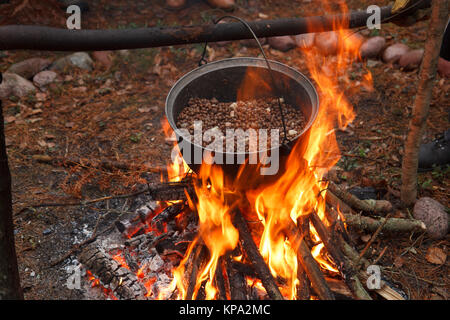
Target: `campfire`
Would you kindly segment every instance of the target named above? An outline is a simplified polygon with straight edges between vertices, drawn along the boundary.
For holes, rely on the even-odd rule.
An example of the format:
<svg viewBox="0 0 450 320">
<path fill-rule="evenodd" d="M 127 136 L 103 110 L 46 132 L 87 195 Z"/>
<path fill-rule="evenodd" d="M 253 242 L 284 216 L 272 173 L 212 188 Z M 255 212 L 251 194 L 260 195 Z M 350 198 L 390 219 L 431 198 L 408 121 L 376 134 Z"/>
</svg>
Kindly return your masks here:
<svg viewBox="0 0 450 320">
<path fill-rule="evenodd" d="M 151 199 L 131 217 L 117 222 L 115 231 L 108 244 L 98 240 L 84 249 L 79 257 L 93 286 L 101 289 L 106 297 L 113 299 L 316 299 L 330 300 L 340 298 L 371 299 L 366 282 L 369 276 L 366 271 L 369 263 L 353 246 L 347 231 L 348 226 L 364 225 L 366 229 L 379 232 L 381 226 L 397 228 L 395 219 L 378 220 L 354 214 L 353 207 L 365 211 L 389 211 L 389 204 L 382 201 L 364 202 L 342 190 L 327 179 L 327 172 L 338 162 L 340 155 L 335 133 L 339 130 L 345 130 L 356 116 L 341 87 L 342 83 L 353 86 L 356 90 L 371 90 L 371 76 L 369 72 L 361 79 L 351 80 L 346 73 L 358 56 L 359 41 L 346 32 L 340 31 L 336 58 L 317 54 L 314 48 L 303 52 L 309 67 L 309 73 L 319 92 L 320 106 L 317 117 L 310 127 L 308 138 L 295 141 L 279 174 L 268 183 L 253 184 L 254 177 L 248 175 L 243 164 L 233 180 L 221 165 L 204 163 L 193 172 L 179 151 L 161 176 L 161 182 L 148 185 L 145 194 Z M 249 71 L 243 82 L 242 92 L 248 92 L 268 85 Z M 399 292 L 382 280 L 375 291 L 387 299 L 404 299 Z M 177 148 L 177 139 L 168 122 L 163 125 L 168 140 Z M 421 230 L 422 225 L 409 225 L 405 228 Z"/>
</svg>

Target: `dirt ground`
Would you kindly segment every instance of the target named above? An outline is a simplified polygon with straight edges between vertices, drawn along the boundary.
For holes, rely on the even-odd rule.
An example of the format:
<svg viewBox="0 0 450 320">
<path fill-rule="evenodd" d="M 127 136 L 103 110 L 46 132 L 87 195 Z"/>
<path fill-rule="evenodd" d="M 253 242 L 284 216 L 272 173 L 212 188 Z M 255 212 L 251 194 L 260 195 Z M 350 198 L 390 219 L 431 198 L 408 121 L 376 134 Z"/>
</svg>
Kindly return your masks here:
<svg viewBox="0 0 450 320">
<path fill-rule="evenodd" d="M 121 206 L 131 210 L 139 205 L 139 200 L 115 201 L 82 207 L 45 207 L 24 211 L 27 206 L 42 203 L 59 203 L 132 192 L 148 181 L 158 181 L 159 176 L 140 170 L 129 171 L 107 170 L 86 165 L 84 161 L 106 159 L 138 165 L 165 166 L 172 147 L 166 143 L 161 127 L 166 96 L 177 79 L 197 66 L 202 50 L 201 44 L 160 48 L 132 50 L 127 54 L 115 52 L 112 66 L 108 69 L 97 67 L 92 72 L 75 70 L 61 74 L 62 81 L 51 85 L 46 92 L 19 99 L 14 97 L 4 100 L 4 115 L 12 120 L 5 125 L 10 165 L 13 178 L 13 200 L 16 243 L 22 284 L 26 299 L 81 299 L 77 291 L 66 288 L 68 258 L 55 266 L 50 265 L 70 250 L 73 244 L 87 239 L 92 233 L 98 217 L 112 207 Z M 350 98 L 357 115 L 350 132 L 340 132 L 338 137 L 343 155 L 338 178 L 348 186 L 373 186 L 385 190 L 394 190 L 385 197 L 396 204 L 395 190 L 399 190 L 404 139 L 418 81 L 418 70 L 407 72 L 381 62 L 368 68 L 372 71 L 375 91 L 354 93 L 349 85 Z M 396 237 L 379 236 L 366 257 L 372 262 L 384 252 L 378 263 L 386 267 L 388 277 L 412 299 L 449 299 L 449 263 L 431 264 L 426 257 L 429 248 L 439 248 L 447 254 L 450 238 L 434 241 L 422 233 Z M 147 1 L 108 1 L 92 0 L 90 12 L 83 14 L 82 27 L 86 29 L 184 25 L 206 23 L 224 14 L 201 1 L 189 1 L 188 7 L 177 12 L 166 9 L 163 0 Z M 238 7 L 232 14 L 251 20 L 257 19 L 262 12 L 271 18 L 313 15 L 323 13 L 317 1 L 237 0 Z M 450 81 L 439 77 L 435 85 L 425 137 L 429 141 L 449 127 Z M 449 170 L 436 169 L 419 175 L 419 196 L 429 196 L 450 207 Z M 389 43 L 402 42 L 414 48 L 424 48 L 427 22 L 421 22 L 409 28 L 401 28 L 392 24 L 384 25 L 378 33 L 386 38 Z M 258 56 L 258 51 L 237 41 L 221 46 L 212 43 L 209 61 L 238 56 Z M 30 57 L 44 57 L 53 60 L 66 54 L 59 52 L 0 51 L 0 70 L 5 71 L 11 64 Z M 267 56 L 309 74 L 302 52 L 295 49 L 285 53 L 266 48 Z M 67 168 L 34 161 L 35 154 L 80 159 L 78 166 Z M 56 11 L 55 17 L 18 15 L 17 22 L 62 26 Z M 364 8 L 370 4 L 366 1 L 346 1 L 351 9 Z M 410 209 L 395 210 L 394 217 L 409 217 Z M 100 230 L 104 230 L 114 218 L 113 214 L 101 221 Z M 362 69 L 362 61 L 353 65 L 355 75 Z M 360 251 L 366 244 L 358 237 L 357 247 Z M 369 1 L 385 5 L 388 1 Z"/>
</svg>

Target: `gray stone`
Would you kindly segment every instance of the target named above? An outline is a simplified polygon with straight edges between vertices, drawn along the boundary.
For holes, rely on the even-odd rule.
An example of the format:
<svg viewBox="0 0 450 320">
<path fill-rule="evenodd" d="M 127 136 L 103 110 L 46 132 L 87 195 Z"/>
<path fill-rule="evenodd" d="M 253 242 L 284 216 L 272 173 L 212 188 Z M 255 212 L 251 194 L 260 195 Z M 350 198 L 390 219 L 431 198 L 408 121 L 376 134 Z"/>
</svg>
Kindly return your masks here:
<svg viewBox="0 0 450 320">
<path fill-rule="evenodd" d="M 381 36 L 378 36 L 370 38 L 363 43 L 360 48 L 360 52 L 361 58 L 366 59 L 371 58 L 375 58 L 379 56 L 382 50 L 386 44 L 386 40 L 382 37 Z"/>
<path fill-rule="evenodd" d="M 296 44 L 294 40 L 291 36 L 281 36 L 277 37 L 272 37 L 268 38 L 268 42 L 271 47 L 277 50 L 285 52 L 290 50 L 296 47 Z"/>
<path fill-rule="evenodd" d="M 43 87 L 53 82 L 54 82 L 57 77 L 57 73 L 53 71 L 47 70 L 40 72 L 33 77 L 33 81 L 35 85 L 39 87 Z"/>
<path fill-rule="evenodd" d="M 302 34 L 294 36 L 294 40 L 297 46 L 298 47 L 302 49 L 310 49 L 314 44 L 315 33 L 308 33 L 306 34 Z"/>
<path fill-rule="evenodd" d="M 386 48 L 384 52 L 382 57 L 384 62 L 386 63 L 390 63 L 394 64 L 398 62 L 403 55 L 407 53 L 410 49 L 407 45 L 400 43 L 396 43 Z"/>
<path fill-rule="evenodd" d="M 74 66 L 88 71 L 92 71 L 93 67 L 93 61 L 88 53 L 82 52 L 77 52 L 70 55 L 61 58 L 56 61 L 51 65 L 50 70 L 62 71 L 69 67 L 73 67 Z"/>
<path fill-rule="evenodd" d="M 36 90 L 35 86 L 28 80 L 16 74 L 7 72 L 3 74 L 3 81 L 0 85 L 0 98 L 6 98 L 12 95 L 19 97 L 21 97 L 31 93 L 34 93 Z"/>
<path fill-rule="evenodd" d="M 443 238 L 447 235 L 448 229 L 448 214 L 445 210 L 445 207 L 437 201 L 431 198 L 427 197 L 423 197 L 418 200 L 415 205 L 413 211 L 414 218 L 424 222 L 427 228 L 427 232 L 430 237 L 434 239 L 439 239 Z"/>
<path fill-rule="evenodd" d="M 6 72 L 14 73 L 22 77 L 27 79 L 31 79 L 35 75 L 46 68 L 51 64 L 51 61 L 47 59 L 37 58 L 30 58 L 15 64 L 11 65 Z"/>
<path fill-rule="evenodd" d="M 321 33 L 316 33 L 314 41 L 315 45 L 318 49 L 323 55 L 332 55 L 336 54 L 337 50 L 338 50 L 339 40 L 337 33 L 333 32 L 323 32 Z"/>
<path fill-rule="evenodd" d="M 422 49 L 415 49 L 417 50 L 412 50 L 406 53 L 401 57 L 398 64 L 406 70 L 411 70 L 415 69 L 419 67 L 422 61 L 424 50 Z"/>
</svg>

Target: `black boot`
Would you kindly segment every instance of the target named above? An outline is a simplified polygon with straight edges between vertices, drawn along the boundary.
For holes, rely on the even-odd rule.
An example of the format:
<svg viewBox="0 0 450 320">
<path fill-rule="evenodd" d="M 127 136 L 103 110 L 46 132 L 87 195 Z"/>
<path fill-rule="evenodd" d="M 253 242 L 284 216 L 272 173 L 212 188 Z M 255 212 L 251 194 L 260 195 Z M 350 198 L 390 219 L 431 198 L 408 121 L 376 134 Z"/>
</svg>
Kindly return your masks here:
<svg viewBox="0 0 450 320">
<path fill-rule="evenodd" d="M 419 171 L 424 171 L 429 170 L 433 168 L 433 166 L 444 166 L 450 163 L 450 129 L 447 129 L 442 136 L 429 143 L 420 146 L 419 155 Z"/>
<path fill-rule="evenodd" d="M 75 5 L 79 6 L 82 13 L 86 12 L 89 10 L 89 6 L 87 2 L 88 1 L 78 0 L 59 0 L 62 4 L 64 10 L 71 5 Z"/>
</svg>

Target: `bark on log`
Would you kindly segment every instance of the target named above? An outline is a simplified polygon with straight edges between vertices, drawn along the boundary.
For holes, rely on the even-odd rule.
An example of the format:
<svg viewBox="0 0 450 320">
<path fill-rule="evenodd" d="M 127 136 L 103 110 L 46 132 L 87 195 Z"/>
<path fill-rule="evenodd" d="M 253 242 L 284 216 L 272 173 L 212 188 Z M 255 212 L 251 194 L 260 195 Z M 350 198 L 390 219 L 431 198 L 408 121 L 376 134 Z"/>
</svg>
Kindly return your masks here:
<svg viewBox="0 0 450 320">
<path fill-rule="evenodd" d="M 88 51 L 134 49 L 211 42 L 253 39 L 248 29 L 239 23 L 224 23 L 215 25 L 214 24 L 179 27 L 160 27 L 116 30 L 72 30 L 35 26 L 12 25 L 0 27 L 0 50 L 19 50 L 17 49 L 64 51 Z M 257 21 L 249 23 L 258 38 L 300 34 L 304 33 L 328 31 L 334 30 L 337 22 L 346 21 L 342 23 L 349 28 L 365 27 L 371 14 L 364 10 L 343 14 L 312 17 Z M 381 7 L 381 22 L 387 22 L 391 16 L 391 6 Z"/>
<path fill-rule="evenodd" d="M 449 0 L 436 0 L 432 2 L 432 11 L 427 34 L 427 38 L 423 60 L 419 76 L 418 88 L 413 107 L 412 118 L 409 125 L 409 132 L 405 144 L 405 152 L 402 163 L 402 176 L 401 199 L 405 205 L 411 205 L 416 202 L 417 194 L 417 181 L 418 159 L 419 150 L 429 112 L 429 107 L 432 95 L 432 90 L 436 75 L 438 59 L 443 36 L 444 29 L 448 21 L 449 7 Z"/>
<path fill-rule="evenodd" d="M 341 234 L 337 234 L 336 239 L 343 254 L 348 258 L 349 258 L 355 269 L 358 270 L 358 275 L 361 280 L 366 284 L 368 277 L 368 275 L 366 271 L 370 263 L 368 260 L 363 257 L 361 258 L 358 252 L 350 245 L 346 241 Z M 386 299 L 391 300 L 404 300 L 405 298 L 395 290 L 388 285 L 387 285 L 385 281 L 381 280 L 380 289 L 374 289 L 377 293 Z M 332 224 L 335 224 L 337 219 L 338 213 L 331 208 L 327 208 L 328 218 Z"/>
<path fill-rule="evenodd" d="M 412 219 L 390 218 L 387 219 L 383 218 L 376 219 L 369 217 L 359 215 L 345 214 L 345 222 L 348 226 L 371 232 L 375 232 L 384 222 L 384 225 L 380 232 L 397 233 L 424 232 L 426 228 L 425 224 L 421 221 Z"/>
<path fill-rule="evenodd" d="M 314 211 L 311 215 L 311 220 L 323 243 L 325 247 L 335 263 L 342 276 L 344 280 L 348 286 L 352 291 L 355 297 L 360 300 L 372 300 L 372 299 L 362 286 L 358 278 L 357 271 L 349 262 L 349 260 L 344 256 L 340 250 L 338 245 L 334 238 L 330 236 L 330 233 Z"/>
<path fill-rule="evenodd" d="M 0 300 L 13 299 L 23 299 L 23 294 L 21 289 L 20 282 L 15 245 L 13 226 L 12 211 L 11 178 L 8 163 L 4 131 L 4 124 L 2 104 L 0 99 Z M 2 81 L 2 76 L 0 72 L 0 84 Z"/>
<path fill-rule="evenodd" d="M 375 200 L 371 199 L 367 200 L 361 200 L 347 191 L 341 187 L 330 181 L 328 187 L 330 191 L 344 202 L 349 205 L 353 208 L 357 210 L 372 212 L 389 212 L 393 209 L 392 205 L 389 201 L 383 200 Z"/>
<path fill-rule="evenodd" d="M 252 238 L 250 231 L 242 214 L 237 208 L 234 213 L 233 223 L 239 232 L 239 239 L 241 243 L 242 248 L 246 251 L 247 255 L 251 261 L 254 269 L 266 290 L 270 298 L 276 300 L 283 300 L 283 296 L 282 296 L 268 267 L 265 262 Z"/>
<path fill-rule="evenodd" d="M 135 274 L 123 267 L 108 254 L 94 244 L 85 248 L 79 256 L 79 260 L 94 276 L 100 280 L 102 285 L 111 289 L 116 298 L 127 300 L 144 299 L 146 291 L 144 287 L 139 282 Z"/>
<path fill-rule="evenodd" d="M 288 238 L 293 247 L 296 251 L 299 259 L 303 268 L 307 274 L 313 288 L 316 292 L 321 300 L 336 300 L 333 294 L 329 288 L 326 282 L 323 274 L 320 268 L 315 260 L 312 255 L 309 248 L 304 240 L 301 236 L 294 223 L 291 224 L 285 231 Z"/>
</svg>

